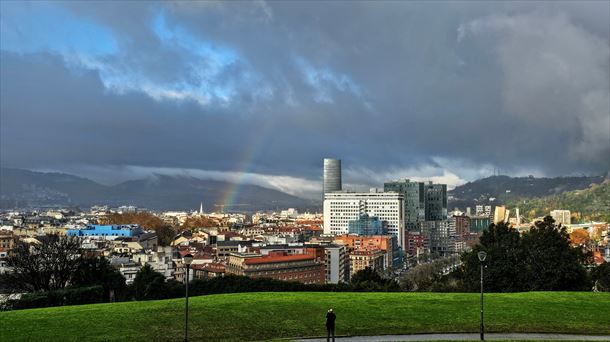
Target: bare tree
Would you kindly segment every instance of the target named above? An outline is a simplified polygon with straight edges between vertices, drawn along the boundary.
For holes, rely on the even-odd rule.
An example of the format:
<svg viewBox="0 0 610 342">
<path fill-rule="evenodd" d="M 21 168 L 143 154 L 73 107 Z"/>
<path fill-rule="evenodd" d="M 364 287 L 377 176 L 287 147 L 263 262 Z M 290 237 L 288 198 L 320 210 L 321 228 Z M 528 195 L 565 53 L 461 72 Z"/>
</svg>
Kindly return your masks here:
<svg viewBox="0 0 610 342">
<path fill-rule="evenodd" d="M 83 256 L 80 241 L 75 237 L 71 237 L 55 235 L 50 235 L 41 239 L 40 243 L 29 244 L 24 242 L 19 242 L 6 259 L 6 265 L 9 270 L 6 274 L 2 275 L 2 284 L 10 290 L 23 291 L 46 291 L 64 288 L 69 285 L 71 279 L 78 268 Z"/>
</svg>

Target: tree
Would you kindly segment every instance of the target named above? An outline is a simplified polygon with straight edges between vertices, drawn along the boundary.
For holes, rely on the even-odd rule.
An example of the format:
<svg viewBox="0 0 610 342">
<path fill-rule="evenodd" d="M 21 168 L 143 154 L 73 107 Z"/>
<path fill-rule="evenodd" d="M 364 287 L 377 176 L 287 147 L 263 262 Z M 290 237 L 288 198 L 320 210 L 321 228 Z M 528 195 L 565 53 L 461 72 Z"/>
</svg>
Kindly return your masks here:
<svg viewBox="0 0 610 342">
<path fill-rule="evenodd" d="M 106 224 L 137 224 L 143 227 L 143 228 L 152 230 L 156 233 L 159 245 L 164 246 L 169 246 L 176 234 L 176 229 L 162 220 L 158 217 L 150 213 L 144 212 L 137 212 L 139 213 L 111 214 L 105 221 Z"/>
<path fill-rule="evenodd" d="M 374 283 L 377 283 L 381 285 L 386 281 L 381 277 L 379 273 L 370 267 L 367 267 L 353 274 L 350 279 L 350 283 L 354 284 L 366 281 L 370 281 Z"/>
<path fill-rule="evenodd" d="M 380 274 L 375 270 L 369 267 L 367 267 L 353 274 L 350 280 L 350 284 L 353 290 L 358 291 L 396 291 L 400 289 L 398 283 L 391 279 L 386 279 L 382 278 Z"/>
<path fill-rule="evenodd" d="M 504 223 L 490 225 L 488 229 L 483 232 L 478 244 L 473 247 L 472 251 L 464 253 L 462 257 L 463 266 L 460 272 L 456 273 L 463 278 L 464 285 L 467 290 L 476 291 L 480 288 L 480 262 L 477 255 L 478 251 L 484 251 L 488 254 L 484 264 L 486 268 L 484 274 L 484 279 L 486 290 L 492 292 L 507 292 L 522 291 L 526 289 L 526 284 L 523 278 L 524 262 L 522 258 L 520 235 L 515 229 L 511 228 Z"/>
<path fill-rule="evenodd" d="M 104 289 L 107 300 L 112 301 L 113 297 L 124 292 L 126 285 L 126 281 L 123 275 L 115 268 L 111 265 L 107 258 L 101 256 L 97 257 L 86 257 L 82 259 L 80 264 L 73 277 L 72 284 L 74 286 L 78 286 L 101 285 Z"/>
<path fill-rule="evenodd" d="M 440 269 L 437 264 L 433 263 L 427 263 L 425 264 L 421 264 L 411 268 L 408 271 L 401 281 L 404 289 L 410 291 L 429 291 L 434 283 L 440 279 Z"/>
<path fill-rule="evenodd" d="M 196 228 L 209 227 L 218 227 L 219 225 L 217 221 L 207 217 L 199 216 L 201 217 L 188 217 L 185 221 L 181 226 L 182 231 L 183 230 L 191 230 Z"/>
<path fill-rule="evenodd" d="M 610 262 L 605 262 L 600 265 L 596 267 L 592 270 L 592 279 L 594 283 L 594 288 L 598 291 L 606 292 L 610 292 Z"/>
<path fill-rule="evenodd" d="M 523 257 L 525 264 L 525 274 L 528 281 L 528 290 L 538 291 L 561 290 L 587 290 L 592 287 L 588 279 L 586 270 L 583 265 L 590 257 L 579 248 L 572 248 L 565 227 L 556 225 L 553 217 L 547 216 L 541 221 L 537 221 L 530 231 L 524 234 L 522 240 Z"/>
<path fill-rule="evenodd" d="M 2 276 L 4 285 L 12 290 L 25 291 L 47 291 L 65 288 L 71 283 L 72 277 L 78 268 L 82 257 L 82 253 L 79 238 L 55 235 L 49 235 L 40 239 L 40 243 L 28 244 L 20 241 L 6 259 L 6 265 L 11 271 Z"/>
<path fill-rule="evenodd" d="M 165 277 L 160 273 L 155 271 L 150 265 L 146 264 L 138 271 L 134 280 L 133 287 L 134 287 L 136 300 L 163 299 L 167 294 L 165 283 Z"/>
</svg>

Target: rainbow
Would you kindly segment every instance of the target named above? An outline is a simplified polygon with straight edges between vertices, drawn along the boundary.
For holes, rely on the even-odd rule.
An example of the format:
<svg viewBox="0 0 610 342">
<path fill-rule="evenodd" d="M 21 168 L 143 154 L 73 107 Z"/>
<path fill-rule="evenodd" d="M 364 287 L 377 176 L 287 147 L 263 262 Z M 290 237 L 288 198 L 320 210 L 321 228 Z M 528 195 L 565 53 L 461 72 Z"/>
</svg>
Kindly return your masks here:
<svg viewBox="0 0 610 342">
<path fill-rule="evenodd" d="M 234 182 L 228 182 L 228 186 L 223 192 L 221 199 L 222 208 L 229 209 L 236 204 L 236 201 L 247 179 L 251 173 L 259 156 L 265 148 L 268 142 L 265 138 L 271 129 L 270 125 L 258 125 L 263 126 L 260 131 L 254 133 L 252 141 L 246 147 L 236 169 L 237 176 Z"/>
</svg>

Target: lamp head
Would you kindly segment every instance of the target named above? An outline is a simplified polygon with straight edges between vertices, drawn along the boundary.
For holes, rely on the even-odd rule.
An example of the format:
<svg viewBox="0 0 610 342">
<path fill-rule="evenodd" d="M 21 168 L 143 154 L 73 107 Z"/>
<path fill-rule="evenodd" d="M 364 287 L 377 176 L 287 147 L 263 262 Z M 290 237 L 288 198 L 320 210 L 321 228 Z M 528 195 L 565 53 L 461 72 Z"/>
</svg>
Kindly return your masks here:
<svg viewBox="0 0 610 342">
<path fill-rule="evenodd" d="M 188 265 L 187 266 L 191 264 L 193 260 L 193 256 L 192 254 L 188 254 L 184 256 L 183 259 L 184 264 Z"/>
<path fill-rule="evenodd" d="M 477 253 L 478 258 L 480 261 L 481 262 L 485 261 L 487 254 L 485 251 L 481 251 Z"/>
</svg>

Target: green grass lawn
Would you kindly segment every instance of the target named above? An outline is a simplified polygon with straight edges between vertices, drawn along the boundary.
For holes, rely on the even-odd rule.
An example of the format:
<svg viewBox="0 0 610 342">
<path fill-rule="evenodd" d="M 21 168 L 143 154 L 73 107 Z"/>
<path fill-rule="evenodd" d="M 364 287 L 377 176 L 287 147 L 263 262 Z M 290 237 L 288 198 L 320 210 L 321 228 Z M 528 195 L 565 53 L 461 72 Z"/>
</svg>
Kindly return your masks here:
<svg viewBox="0 0 610 342">
<path fill-rule="evenodd" d="M 245 340 L 263 340 L 324 335 L 325 311 L 331 306 L 337 314 L 337 335 L 360 335 L 459 332 L 477 332 L 479 325 L 479 295 L 475 293 L 308 293 L 246 293 L 203 296 L 190 298 L 190 335 L 194 341 Z M 40 341 L 177 341 L 183 337 L 184 299 L 87 305 L 0 312 L 0 341 L 30 340 Z M 556 292 L 537 292 L 533 293 L 486 294 L 486 332 L 541 332 L 591 334 L 610 334 L 610 293 Z"/>
</svg>

